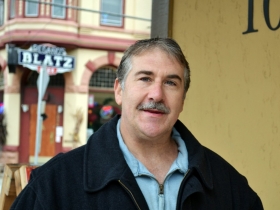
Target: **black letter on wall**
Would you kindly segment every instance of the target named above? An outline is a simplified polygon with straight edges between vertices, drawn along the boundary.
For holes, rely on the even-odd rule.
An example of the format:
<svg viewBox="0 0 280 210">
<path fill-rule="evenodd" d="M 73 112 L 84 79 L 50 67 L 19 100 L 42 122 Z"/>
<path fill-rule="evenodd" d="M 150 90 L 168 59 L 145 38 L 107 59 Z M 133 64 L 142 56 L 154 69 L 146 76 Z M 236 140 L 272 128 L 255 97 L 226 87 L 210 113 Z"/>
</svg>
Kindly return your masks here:
<svg viewBox="0 0 280 210">
<path fill-rule="evenodd" d="M 270 14 L 269 10 L 270 0 L 264 0 L 263 9 L 264 13 L 264 17 L 267 25 L 269 29 L 274 30 L 278 30 L 276 29 L 280 28 L 280 20 L 278 25 L 278 27 L 277 25 L 274 29 L 271 25 L 270 21 L 270 17 L 269 13 Z"/>
<path fill-rule="evenodd" d="M 252 32 L 256 32 L 259 30 L 254 29 L 253 24 L 254 7 L 254 0 L 248 0 L 248 26 L 247 31 L 243 32 L 243 34 L 252 33 Z"/>
</svg>

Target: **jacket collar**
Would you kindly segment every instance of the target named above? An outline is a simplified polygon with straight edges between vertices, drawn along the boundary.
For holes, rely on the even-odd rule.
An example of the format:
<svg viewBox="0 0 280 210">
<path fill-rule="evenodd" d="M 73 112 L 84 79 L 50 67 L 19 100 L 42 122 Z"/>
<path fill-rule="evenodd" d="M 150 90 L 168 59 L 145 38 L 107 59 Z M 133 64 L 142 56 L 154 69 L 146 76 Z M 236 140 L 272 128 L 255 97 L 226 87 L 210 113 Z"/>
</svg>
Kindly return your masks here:
<svg viewBox="0 0 280 210">
<path fill-rule="evenodd" d="M 93 192 L 100 190 L 106 186 L 110 182 L 120 180 L 130 185 L 132 191 L 137 193 L 141 192 L 133 175 L 127 164 L 119 147 L 117 136 L 116 126 L 120 115 L 116 115 L 112 120 L 105 124 L 93 135 L 89 139 L 86 146 L 84 158 L 84 186 L 86 191 Z M 202 145 L 198 142 L 188 129 L 178 120 L 175 125 L 175 127 L 180 134 L 187 147 L 189 158 L 189 168 L 194 168 L 198 173 L 202 181 L 209 189 L 213 189 L 213 184 L 210 165 L 205 155 L 205 150 Z M 134 181 L 127 181 L 132 180 Z"/>
<path fill-rule="evenodd" d="M 85 191 L 90 192 L 96 192 L 103 189 L 107 185 L 111 182 L 115 182 L 120 181 L 132 194 L 137 200 L 137 204 L 140 209 L 148 209 L 148 206 L 144 197 L 133 175 L 124 158 L 118 142 L 116 128 L 118 120 L 121 116 L 115 116 L 112 120 L 101 127 L 95 134 L 91 136 L 87 143 L 85 148 L 84 163 L 84 187 Z"/>
<path fill-rule="evenodd" d="M 101 189 L 105 186 L 110 182 L 119 180 L 123 175 L 127 176 L 128 171 L 128 167 L 121 151 L 119 145 L 117 137 L 116 128 L 117 122 L 120 116 L 115 117 L 109 122 L 104 125 L 96 132 L 91 136 L 86 145 L 84 160 L 84 183 L 86 191 L 97 191 Z"/>
<path fill-rule="evenodd" d="M 206 157 L 205 148 L 205 147 L 201 145 L 198 141 L 192 134 L 185 126 L 183 123 L 178 120 L 175 124 L 175 127 L 180 134 L 186 145 L 188 152 L 188 154 L 189 168 L 195 170 L 198 174 L 203 183 L 207 188 L 212 189 L 213 189 L 213 182 L 211 168 L 209 161 L 209 158 Z"/>
</svg>

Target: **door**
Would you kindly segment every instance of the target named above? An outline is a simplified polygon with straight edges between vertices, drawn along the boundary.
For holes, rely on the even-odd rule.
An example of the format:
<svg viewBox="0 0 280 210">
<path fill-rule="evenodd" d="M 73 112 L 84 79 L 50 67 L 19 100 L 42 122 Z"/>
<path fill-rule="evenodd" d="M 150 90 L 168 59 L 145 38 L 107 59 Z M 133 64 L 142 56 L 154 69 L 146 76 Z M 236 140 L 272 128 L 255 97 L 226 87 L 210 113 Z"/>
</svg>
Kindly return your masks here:
<svg viewBox="0 0 280 210">
<path fill-rule="evenodd" d="M 46 104 L 45 111 L 46 116 L 47 114 L 47 118 L 43 121 L 42 128 L 41 148 L 38 156 L 40 157 L 49 158 L 54 156 L 55 154 L 55 145 L 56 129 L 57 121 L 56 123 L 57 115 L 57 105 L 50 104 Z M 30 129 L 29 148 L 29 152 L 30 156 L 34 156 L 35 152 L 36 139 L 36 135 L 37 113 L 37 104 L 33 104 L 31 105 L 30 114 Z"/>
</svg>

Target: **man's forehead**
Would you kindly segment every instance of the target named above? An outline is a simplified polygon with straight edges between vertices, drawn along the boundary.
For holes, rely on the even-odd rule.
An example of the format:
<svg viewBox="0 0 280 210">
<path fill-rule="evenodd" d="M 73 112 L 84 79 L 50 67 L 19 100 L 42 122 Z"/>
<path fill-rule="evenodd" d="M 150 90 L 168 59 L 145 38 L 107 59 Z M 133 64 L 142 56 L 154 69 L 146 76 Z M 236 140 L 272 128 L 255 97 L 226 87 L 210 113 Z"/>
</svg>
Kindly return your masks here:
<svg viewBox="0 0 280 210">
<path fill-rule="evenodd" d="M 159 47 L 153 47 L 149 48 L 143 49 L 139 51 L 131 57 L 138 57 L 143 56 L 143 55 L 152 53 L 156 51 L 163 53 L 166 53 L 164 54 L 169 55 L 168 51 L 165 50 Z"/>
<path fill-rule="evenodd" d="M 181 67 L 182 65 L 175 56 L 165 50 L 161 49 L 162 48 L 154 47 L 156 48 L 146 49 L 145 49 L 140 52 L 138 52 L 138 53 L 131 56 L 131 62 L 134 63 L 132 62 L 136 60 L 138 61 L 142 59 L 149 59 L 149 58 L 153 59 L 153 55 L 151 54 L 156 53 L 161 53 L 168 57 L 168 59 L 172 60 L 173 62 L 178 63 Z"/>
<path fill-rule="evenodd" d="M 132 69 L 139 67 L 138 65 L 145 64 L 145 62 L 142 63 L 141 60 L 139 63 L 139 60 L 143 59 L 147 60 L 151 60 L 148 62 L 154 63 L 152 62 L 154 58 L 152 54 L 152 53 L 156 51 L 162 53 L 164 53 L 170 60 L 178 65 L 183 72 L 184 70 L 184 66 L 180 63 L 176 57 L 171 54 L 160 48 L 154 48 L 150 49 L 144 50 L 139 53 L 132 56 L 131 55 L 131 59 Z M 137 66 L 133 65 L 136 63 L 134 61 L 138 62 L 137 63 Z M 143 68 L 142 70 L 144 70 Z"/>
</svg>

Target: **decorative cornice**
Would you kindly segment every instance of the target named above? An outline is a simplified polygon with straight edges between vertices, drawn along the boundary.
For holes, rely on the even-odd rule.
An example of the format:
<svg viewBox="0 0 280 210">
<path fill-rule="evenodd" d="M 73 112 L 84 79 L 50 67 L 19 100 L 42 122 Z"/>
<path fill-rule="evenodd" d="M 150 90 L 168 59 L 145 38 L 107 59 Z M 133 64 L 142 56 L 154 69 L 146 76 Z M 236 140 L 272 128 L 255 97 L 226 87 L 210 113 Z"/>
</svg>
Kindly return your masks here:
<svg viewBox="0 0 280 210">
<path fill-rule="evenodd" d="M 122 52 L 129 46 L 137 40 L 131 39 L 126 39 L 106 37 L 101 36 L 89 35 L 84 35 L 67 32 L 51 30 L 34 30 L 20 29 L 5 32 L 3 36 L 1 36 L 0 47 L 6 45 L 4 44 L 12 42 L 14 43 L 23 44 L 27 42 L 32 43 L 46 43 L 44 42 L 52 43 L 57 45 L 61 45 L 74 48 L 99 49 L 105 50 L 116 51 Z"/>
</svg>

